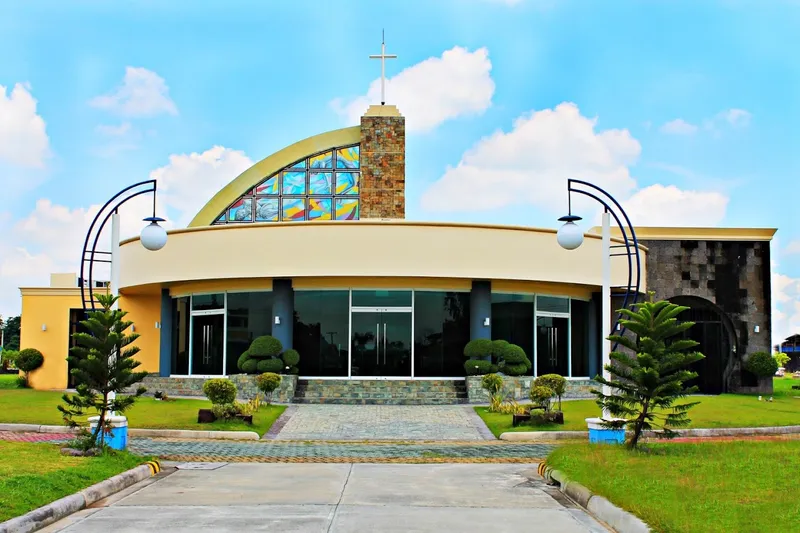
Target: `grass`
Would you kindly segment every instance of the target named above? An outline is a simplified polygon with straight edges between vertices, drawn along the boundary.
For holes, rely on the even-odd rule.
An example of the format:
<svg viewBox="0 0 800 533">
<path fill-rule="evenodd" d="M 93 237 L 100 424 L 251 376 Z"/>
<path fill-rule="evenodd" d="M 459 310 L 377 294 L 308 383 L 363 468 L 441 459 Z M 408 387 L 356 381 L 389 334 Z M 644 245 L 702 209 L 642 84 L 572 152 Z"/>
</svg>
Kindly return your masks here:
<svg viewBox="0 0 800 533">
<path fill-rule="evenodd" d="M 757 395 L 748 395 L 726 394 L 715 396 L 700 396 L 691 400 L 701 403 L 690 410 L 691 428 L 765 427 L 772 426 L 800 425 L 800 390 L 792 390 L 791 385 L 800 385 L 800 381 L 792 378 L 774 378 L 774 402 L 758 401 Z M 496 437 L 504 432 L 561 430 L 566 431 L 586 431 L 586 418 L 599 416 L 600 412 L 594 400 L 577 400 L 562 402 L 565 421 L 564 425 L 551 424 L 539 426 L 523 425 L 511 427 L 512 416 L 489 412 L 487 407 L 476 407 L 475 409 Z"/>
<path fill-rule="evenodd" d="M 209 424 L 197 424 L 197 413 L 199 409 L 210 408 L 211 404 L 208 400 L 192 399 L 176 399 L 172 401 L 158 401 L 150 397 L 141 397 L 131 409 L 126 412 L 130 428 L 175 429 L 227 431 L 254 431 L 261 435 L 267 432 L 274 422 L 285 409 L 285 406 L 262 406 L 254 416 L 252 426 L 240 421 L 219 421 Z M 21 423 L 55 425 L 63 425 L 62 417 L 57 408 L 63 393 L 52 391 L 36 391 L 28 389 L 16 389 L 12 390 L 0 390 L 0 423 Z"/>
<path fill-rule="evenodd" d="M 41 506 L 71 494 L 141 464 L 145 459 L 123 452 L 111 453 L 97 457 L 72 457 L 62 456 L 57 445 L 38 443 L 6 442 L 0 440 L 0 522 L 26 513 Z"/>
<path fill-rule="evenodd" d="M 638 516 L 659 533 L 679 533 L 756 532 L 763 533 L 797 531 L 800 526 L 800 507 L 797 503 L 797 473 L 800 469 L 800 441 L 754 441 L 658 444 L 648 445 L 647 451 L 630 452 L 620 446 L 572 444 L 557 448 L 547 459 L 548 464 L 617 505 Z"/>
<path fill-rule="evenodd" d="M 0 390 L 11 389 L 17 389 L 17 382 L 18 374 L 0 374 Z"/>
</svg>

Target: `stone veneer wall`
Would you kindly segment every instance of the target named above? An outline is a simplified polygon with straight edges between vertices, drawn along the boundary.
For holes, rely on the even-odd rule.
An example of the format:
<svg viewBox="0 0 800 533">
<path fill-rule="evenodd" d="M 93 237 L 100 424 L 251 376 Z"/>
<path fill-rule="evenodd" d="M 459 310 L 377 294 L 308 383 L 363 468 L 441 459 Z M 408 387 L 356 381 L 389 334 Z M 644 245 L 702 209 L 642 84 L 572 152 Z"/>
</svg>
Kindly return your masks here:
<svg viewBox="0 0 800 533">
<path fill-rule="evenodd" d="M 394 106 L 371 106 L 365 115 L 361 117 L 360 163 L 361 167 L 360 196 L 361 201 L 359 219 L 384 218 L 405 219 L 405 119 Z"/>
<path fill-rule="evenodd" d="M 163 377 L 152 375 L 145 378 L 142 385 L 147 388 L 147 394 L 151 395 L 157 391 L 163 391 L 169 396 L 189 396 L 204 397 L 203 385 L 209 378 Z M 239 399 L 248 400 L 254 397 L 259 392 L 256 384 L 255 375 L 237 374 L 237 375 L 226 376 L 237 386 Z M 297 375 L 282 375 L 281 385 L 273 394 L 272 401 L 280 403 L 290 403 L 294 397 L 297 384 Z"/>
<path fill-rule="evenodd" d="M 769 242 L 705 241 L 658 241 L 642 240 L 642 244 L 648 247 L 647 274 L 647 286 L 649 291 L 654 291 L 657 299 L 667 299 L 679 296 L 694 296 L 703 298 L 715 304 L 729 316 L 735 329 L 737 348 L 733 362 L 725 371 L 725 380 L 729 393 L 741 388 L 740 373 L 742 358 L 756 351 L 765 351 L 771 354 L 771 310 L 770 255 Z M 753 331 L 756 325 L 760 328 L 759 334 Z"/>
<path fill-rule="evenodd" d="M 530 376 L 503 376 L 503 395 L 505 399 L 524 400 L 529 400 L 529 392 L 534 378 Z M 568 380 L 565 394 L 561 399 L 589 399 L 594 398 L 590 390 L 599 386 L 594 380 Z M 482 376 L 468 376 L 466 380 L 468 399 L 469 403 L 489 403 L 490 398 L 487 391 L 481 387 Z"/>
</svg>

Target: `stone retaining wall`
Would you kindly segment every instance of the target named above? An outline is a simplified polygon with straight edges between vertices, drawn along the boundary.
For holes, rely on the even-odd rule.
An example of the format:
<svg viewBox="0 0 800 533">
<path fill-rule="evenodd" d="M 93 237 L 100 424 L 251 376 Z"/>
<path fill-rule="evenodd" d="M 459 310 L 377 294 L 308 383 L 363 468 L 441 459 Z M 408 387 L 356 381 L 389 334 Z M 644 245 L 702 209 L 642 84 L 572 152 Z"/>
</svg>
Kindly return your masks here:
<svg viewBox="0 0 800 533">
<path fill-rule="evenodd" d="M 147 388 L 147 394 L 151 395 L 158 391 L 163 391 L 169 396 L 191 396 L 204 397 L 202 389 L 203 385 L 209 378 L 177 377 L 169 377 L 149 376 L 144 379 L 142 385 Z M 238 398 L 248 400 L 254 397 L 259 392 L 256 383 L 255 375 L 240 374 L 227 376 L 238 388 Z M 282 375 L 281 385 L 273 394 L 272 402 L 289 403 L 294 397 L 297 384 L 297 375 Z"/>
<path fill-rule="evenodd" d="M 503 394 L 504 398 L 518 400 L 529 400 L 529 391 L 534 378 L 530 376 L 503 376 Z M 600 386 L 591 379 L 582 379 L 580 380 L 568 380 L 565 394 L 562 399 L 590 399 L 594 398 L 590 391 L 591 389 Z M 468 399 L 469 403 L 489 403 L 489 396 L 487 391 L 481 387 L 482 376 L 468 376 L 466 380 Z"/>
</svg>

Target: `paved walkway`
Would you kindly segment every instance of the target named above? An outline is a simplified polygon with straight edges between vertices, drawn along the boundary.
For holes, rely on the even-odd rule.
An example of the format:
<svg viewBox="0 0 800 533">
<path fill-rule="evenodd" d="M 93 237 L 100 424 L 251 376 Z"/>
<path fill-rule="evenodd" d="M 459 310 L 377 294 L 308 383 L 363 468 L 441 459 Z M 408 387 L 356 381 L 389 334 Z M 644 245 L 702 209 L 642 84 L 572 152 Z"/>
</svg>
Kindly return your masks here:
<svg viewBox="0 0 800 533">
<path fill-rule="evenodd" d="M 515 533 L 534 530 L 540 533 L 607 533 L 605 528 L 555 490 L 545 485 L 536 472 L 536 465 L 464 465 L 286 464 L 252 465 L 230 464 L 211 470 L 180 470 L 159 479 L 148 480 L 117 497 L 74 515 L 45 529 L 43 533 L 63 532 L 99 533 L 114 532 L 166 531 L 179 533 L 261 531 L 318 533 L 382 532 L 471 532 Z"/>
<path fill-rule="evenodd" d="M 280 430 L 275 433 L 271 432 L 265 437 L 280 440 L 400 440 L 459 441 L 493 439 L 482 421 L 470 406 L 434 406 L 344 405 L 298 405 L 290 407 L 280 425 Z"/>
</svg>

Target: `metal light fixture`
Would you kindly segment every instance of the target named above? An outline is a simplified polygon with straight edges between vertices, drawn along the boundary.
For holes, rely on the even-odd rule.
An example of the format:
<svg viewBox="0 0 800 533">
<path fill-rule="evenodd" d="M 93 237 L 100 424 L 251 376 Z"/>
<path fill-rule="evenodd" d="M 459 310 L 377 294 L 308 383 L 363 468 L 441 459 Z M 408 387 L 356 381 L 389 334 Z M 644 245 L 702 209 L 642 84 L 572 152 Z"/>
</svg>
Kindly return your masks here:
<svg viewBox="0 0 800 533">
<path fill-rule="evenodd" d="M 141 243 L 146 250 L 157 251 L 164 247 L 167 241 L 167 231 L 158 223 L 164 221 L 164 219 L 159 217 L 154 216 L 143 219 L 146 222 L 151 222 L 143 228 L 140 237 Z"/>
<path fill-rule="evenodd" d="M 557 219 L 565 224 L 557 231 L 557 240 L 560 246 L 567 250 L 574 250 L 582 245 L 584 238 L 584 234 L 576 222 L 581 220 L 581 217 L 570 214 Z"/>
</svg>

